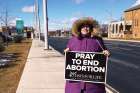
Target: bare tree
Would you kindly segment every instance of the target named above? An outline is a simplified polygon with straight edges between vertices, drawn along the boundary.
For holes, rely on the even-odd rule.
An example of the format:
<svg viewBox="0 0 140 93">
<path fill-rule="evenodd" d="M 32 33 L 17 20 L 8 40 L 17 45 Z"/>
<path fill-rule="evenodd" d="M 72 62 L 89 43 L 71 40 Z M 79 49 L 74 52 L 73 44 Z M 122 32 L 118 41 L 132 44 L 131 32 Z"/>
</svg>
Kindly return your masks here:
<svg viewBox="0 0 140 93">
<path fill-rule="evenodd" d="M 5 35 L 6 43 L 8 47 L 8 39 L 9 33 L 10 33 L 8 29 L 10 25 L 10 23 L 13 18 L 14 17 L 9 16 L 9 10 L 8 12 L 7 7 L 4 12 L 1 12 L 0 19 L 1 26 L 4 26 L 4 31 L 3 32 Z"/>
</svg>

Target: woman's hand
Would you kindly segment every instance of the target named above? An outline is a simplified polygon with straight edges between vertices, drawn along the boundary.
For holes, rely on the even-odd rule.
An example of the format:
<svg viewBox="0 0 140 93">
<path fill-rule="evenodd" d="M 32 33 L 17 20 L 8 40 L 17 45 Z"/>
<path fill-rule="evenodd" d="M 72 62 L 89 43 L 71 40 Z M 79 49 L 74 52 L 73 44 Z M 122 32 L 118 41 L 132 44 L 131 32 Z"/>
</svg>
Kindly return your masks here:
<svg viewBox="0 0 140 93">
<path fill-rule="evenodd" d="M 69 48 L 65 48 L 67 49 L 64 49 L 64 53 L 68 52 L 69 50 Z"/>
<path fill-rule="evenodd" d="M 109 56 L 110 56 L 110 52 L 108 50 L 104 50 L 103 53 L 104 55 Z"/>
</svg>

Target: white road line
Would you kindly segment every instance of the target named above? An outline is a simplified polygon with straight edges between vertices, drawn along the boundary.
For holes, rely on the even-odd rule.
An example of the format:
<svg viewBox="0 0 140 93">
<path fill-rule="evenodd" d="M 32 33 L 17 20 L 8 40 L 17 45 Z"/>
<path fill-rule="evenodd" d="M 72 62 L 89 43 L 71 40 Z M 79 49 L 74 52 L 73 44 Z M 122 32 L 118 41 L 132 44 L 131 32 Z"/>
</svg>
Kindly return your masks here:
<svg viewBox="0 0 140 93">
<path fill-rule="evenodd" d="M 110 46 L 108 46 L 108 49 L 119 49 L 123 50 L 132 51 L 134 49 L 123 48 L 115 46 L 116 47 Z"/>
<path fill-rule="evenodd" d="M 127 44 L 128 46 L 135 47 L 140 47 L 140 46 L 131 44 Z"/>
<path fill-rule="evenodd" d="M 137 51 L 136 53 L 135 50 L 131 49 L 123 49 L 121 50 L 125 50 L 130 52 L 130 54 L 129 53 L 125 53 L 118 48 L 112 47 L 108 47 L 109 50 L 112 49 L 119 49 L 119 51 L 115 50 L 115 52 L 121 54 L 122 55 L 126 55 L 131 57 L 133 55 L 134 58 L 135 57 L 139 58 L 139 54 L 140 55 Z M 130 55 L 131 53 L 132 55 Z M 114 50 L 112 50 L 112 51 L 113 51 Z M 134 55 L 135 55 L 136 56 L 134 56 Z"/>
<path fill-rule="evenodd" d="M 120 59 L 110 58 L 110 62 L 111 60 L 112 62 L 120 64 L 125 66 L 128 67 L 136 69 L 139 69 L 140 67 L 134 64 L 126 62 L 127 61 L 118 60 Z"/>
</svg>

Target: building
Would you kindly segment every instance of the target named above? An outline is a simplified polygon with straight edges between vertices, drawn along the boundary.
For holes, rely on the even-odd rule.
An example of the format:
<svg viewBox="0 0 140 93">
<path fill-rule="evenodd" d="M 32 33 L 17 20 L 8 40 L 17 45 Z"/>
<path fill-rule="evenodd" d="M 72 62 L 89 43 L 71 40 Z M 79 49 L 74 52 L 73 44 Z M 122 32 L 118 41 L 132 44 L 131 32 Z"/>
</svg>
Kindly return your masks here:
<svg viewBox="0 0 140 93">
<path fill-rule="evenodd" d="M 54 31 L 48 31 L 48 36 L 61 36 L 61 30 L 56 30 Z"/>
<path fill-rule="evenodd" d="M 124 38 L 124 34 L 126 30 L 125 26 L 125 22 L 123 21 L 113 21 L 109 23 L 108 26 L 108 38 Z"/>
<path fill-rule="evenodd" d="M 23 30 L 24 34 L 24 37 L 30 38 L 34 37 L 32 36 L 34 32 L 34 28 L 32 27 L 30 27 L 24 26 L 24 32 Z"/>
<path fill-rule="evenodd" d="M 8 36 L 14 36 L 20 33 L 17 33 L 17 30 L 15 26 L 9 26 L 7 27 L 3 26 L 1 27 L 0 28 L 0 33 L 6 34 Z M 22 33 L 24 34 L 24 37 L 31 38 L 31 35 L 34 31 L 33 27 L 28 27 L 24 26 Z"/>
<path fill-rule="evenodd" d="M 124 11 L 124 18 L 125 22 L 127 25 L 127 30 L 125 34 L 126 38 L 128 36 L 132 38 L 136 38 L 134 39 L 139 38 L 140 38 L 140 5 L 139 5 L 132 7 Z"/>
<path fill-rule="evenodd" d="M 108 24 L 101 24 L 100 27 L 100 33 L 102 37 L 108 37 Z"/>
<path fill-rule="evenodd" d="M 132 7 L 124 11 L 124 17 L 123 21 L 113 21 L 108 24 L 108 37 L 111 38 L 121 38 L 132 39 L 136 39 L 140 38 L 140 5 L 139 5 Z"/>
<path fill-rule="evenodd" d="M 48 36 L 54 36 L 63 37 L 67 37 L 71 36 L 71 31 L 69 30 L 57 30 L 53 31 L 49 31 L 48 33 Z"/>
</svg>

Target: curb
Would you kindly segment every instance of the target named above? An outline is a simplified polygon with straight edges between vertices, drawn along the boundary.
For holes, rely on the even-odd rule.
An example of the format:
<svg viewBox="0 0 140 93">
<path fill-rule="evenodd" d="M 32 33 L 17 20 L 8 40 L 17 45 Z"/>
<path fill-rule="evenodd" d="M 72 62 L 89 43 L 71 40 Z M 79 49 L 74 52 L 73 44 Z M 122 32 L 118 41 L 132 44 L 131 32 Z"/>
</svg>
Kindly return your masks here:
<svg viewBox="0 0 140 93">
<path fill-rule="evenodd" d="M 105 87 L 106 85 L 106 93 L 120 93 L 109 85 L 107 84 L 106 84 Z"/>
</svg>

